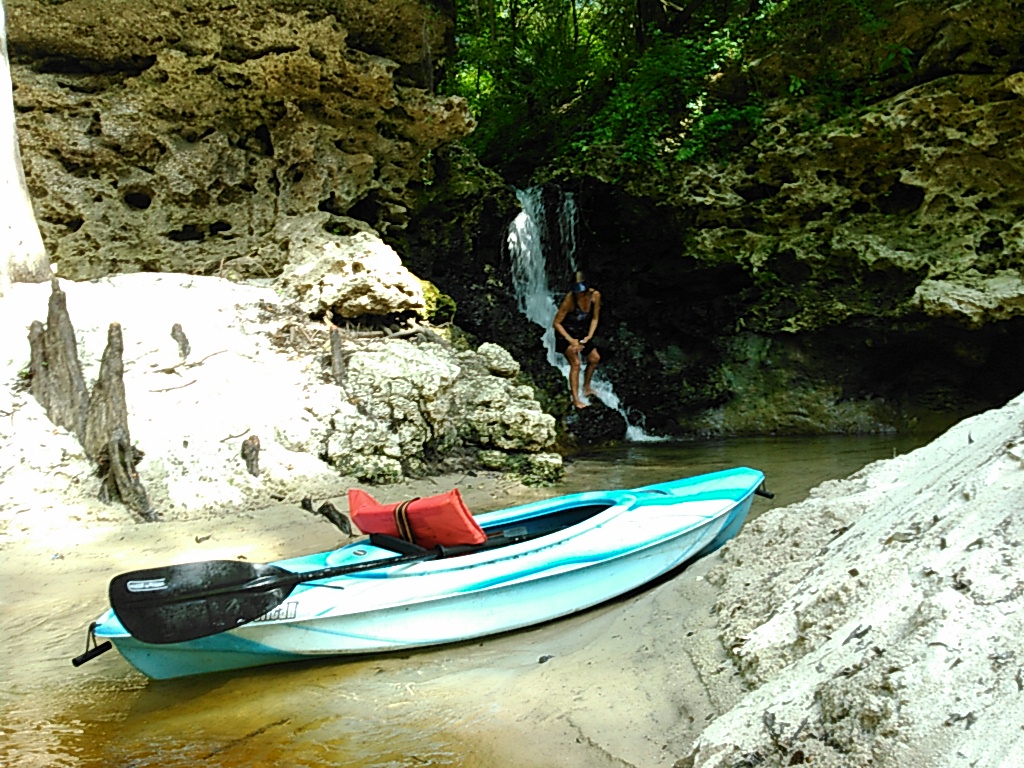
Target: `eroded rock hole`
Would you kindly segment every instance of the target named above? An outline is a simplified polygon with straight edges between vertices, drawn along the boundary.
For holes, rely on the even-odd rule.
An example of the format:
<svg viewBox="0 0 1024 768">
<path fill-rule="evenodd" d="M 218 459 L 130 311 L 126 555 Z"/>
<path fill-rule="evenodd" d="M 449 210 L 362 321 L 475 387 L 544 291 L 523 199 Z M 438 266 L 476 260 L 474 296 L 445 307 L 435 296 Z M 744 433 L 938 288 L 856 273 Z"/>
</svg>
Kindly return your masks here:
<svg viewBox="0 0 1024 768">
<path fill-rule="evenodd" d="M 203 240 L 205 236 L 202 230 L 197 226 L 193 224 L 186 224 L 181 229 L 168 232 L 166 236 L 171 240 L 176 242 L 199 241 Z"/>
<path fill-rule="evenodd" d="M 347 214 L 353 218 L 372 223 L 376 222 L 380 213 L 380 205 L 374 200 L 368 197 L 359 201 L 350 207 Z"/>
<path fill-rule="evenodd" d="M 204 128 L 193 128 L 185 129 L 182 133 L 183 138 L 190 143 L 195 143 L 215 133 L 215 129 L 209 126 Z"/>
<path fill-rule="evenodd" d="M 131 191 L 125 193 L 123 199 L 126 204 L 130 207 L 137 210 L 144 210 L 149 208 L 152 203 L 152 198 L 148 193 L 140 191 Z"/>
<path fill-rule="evenodd" d="M 893 185 L 888 194 L 877 201 L 879 209 L 885 214 L 906 214 L 917 210 L 923 204 L 925 197 L 925 190 L 920 187 L 897 181 Z"/>
<path fill-rule="evenodd" d="M 340 216 L 345 214 L 347 211 L 341 207 L 333 191 L 328 198 L 321 200 L 318 206 L 318 210 Z"/>
<path fill-rule="evenodd" d="M 977 253 L 994 253 L 1001 252 L 1005 246 L 1001 234 L 994 230 L 987 230 L 981 237 L 977 247 Z"/>
<path fill-rule="evenodd" d="M 261 125 L 256 128 L 254 134 L 263 154 L 269 157 L 274 157 L 274 150 L 269 128 L 265 125 Z"/>
</svg>

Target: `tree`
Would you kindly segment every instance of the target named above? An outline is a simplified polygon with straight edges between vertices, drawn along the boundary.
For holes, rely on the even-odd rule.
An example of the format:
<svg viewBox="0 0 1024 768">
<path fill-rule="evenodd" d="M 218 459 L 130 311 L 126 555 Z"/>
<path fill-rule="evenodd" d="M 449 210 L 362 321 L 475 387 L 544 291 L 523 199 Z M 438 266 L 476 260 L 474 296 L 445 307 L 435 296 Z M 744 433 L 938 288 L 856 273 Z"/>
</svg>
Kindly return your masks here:
<svg viewBox="0 0 1024 768">
<path fill-rule="evenodd" d="M 25 179 L 18 140 L 13 98 L 13 88 L 7 46 L 5 8 L 0 1 L 0 103 L 3 111 L 0 115 L 0 238 L 4 246 L 0 253 L 0 298 L 9 293 L 11 282 L 41 282 L 51 278 L 50 265 L 34 214 Z"/>
</svg>

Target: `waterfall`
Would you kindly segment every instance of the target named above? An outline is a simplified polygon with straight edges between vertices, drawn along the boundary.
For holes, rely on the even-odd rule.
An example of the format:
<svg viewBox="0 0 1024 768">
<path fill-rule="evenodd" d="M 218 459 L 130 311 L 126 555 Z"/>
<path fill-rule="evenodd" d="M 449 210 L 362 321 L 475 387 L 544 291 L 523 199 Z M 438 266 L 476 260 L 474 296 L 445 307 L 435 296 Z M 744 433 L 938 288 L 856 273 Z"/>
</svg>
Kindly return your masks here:
<svg viewBox="0 0 1024 768">
<path fill-rule="evenodd" d="M 557 212 L 557 229 L 559 240 L 556 251 L 562 262 L 552 270 L 562 281 L 558 289 L 552 291 L 549 286 L 547 257 L 545 251 L 545 233 L 549 231 L 540 187 L 516 191 L 522 210 L 511 224 L 507 236 L 513 284 L 520 312 L 541 328 L 541 336 L 549 363 L 559 369 L 568 382 L 569 365 L 564 356 L 557 352 L 552 322 L 567 289 L 566 285 L 577 270 L 576 239 L 578 214 L 572 193 L 562 193 Z M 591 384 L 598 397 L 604 404 L 622 414 L 627 424 L 626 440 L 643 441 L 658 439 L 645 433 L 641 426 L 632 424 L 610 383 L 597 368 Z"/>
</svg>

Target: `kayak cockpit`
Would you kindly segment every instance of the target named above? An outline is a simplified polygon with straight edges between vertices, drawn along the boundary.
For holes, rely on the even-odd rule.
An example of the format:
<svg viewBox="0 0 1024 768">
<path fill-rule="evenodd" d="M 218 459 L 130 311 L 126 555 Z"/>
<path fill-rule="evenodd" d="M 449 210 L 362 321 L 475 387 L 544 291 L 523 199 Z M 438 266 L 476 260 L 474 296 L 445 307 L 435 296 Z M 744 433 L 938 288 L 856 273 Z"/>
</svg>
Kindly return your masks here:
<svg viewBox="0 0 1024 768">
<path fill-rule="evenodd" d="M 492 525 L 481 528 L 486 538 L 481 544 L 464 545 L 441 543 L 428 547 L 418 542 L 385 533 L 369 533 L 369 541 L 373 546 L 401 554 L 414 554 L 425 553 L 434 548 L 440 548 L 445 556 L 468 554 L 505 547 L 565 530 L 594 517 L 615 505 L 611 500 L 600 503 L 577 505 L 553 510 L 549 513 L 501 525 Z"/>
</svg>

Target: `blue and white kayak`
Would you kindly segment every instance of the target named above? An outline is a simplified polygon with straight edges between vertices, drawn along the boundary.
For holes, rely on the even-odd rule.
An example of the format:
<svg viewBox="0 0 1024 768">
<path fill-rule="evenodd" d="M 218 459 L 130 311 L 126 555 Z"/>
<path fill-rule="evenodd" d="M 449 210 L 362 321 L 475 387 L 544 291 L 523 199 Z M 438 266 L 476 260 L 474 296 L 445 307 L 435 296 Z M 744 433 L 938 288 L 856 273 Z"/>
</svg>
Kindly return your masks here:
<svg viewBox="0 0 1024 768">
<path fill-rule="evenodd" d="M 397 551 L 388 547 L 389 536 L 360 539 L 339 549 L 263 565 L 229 561 L 176 565 L 123 575 L 111 581 L 111 608 L 90 627 L 97 641 L 111 641 L 125 659 L 150 678 L 163 679 L 318 657 L 386 652 L 464 641 L 527 627 L 578 612 L 627 593 L 722 546 L 740 530 L 756 492 L 770 497 L 761 488 L 765 476 L 755 469 L 737 468 L 633 489 L 577 493 L 476 515 L 475 519 L 488 539 L 483 545 Z"/>
</svg>

